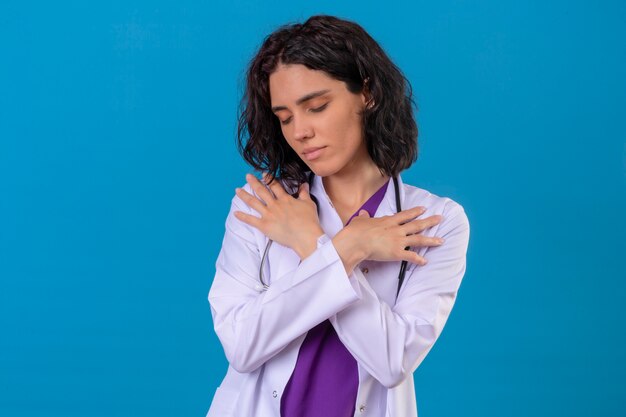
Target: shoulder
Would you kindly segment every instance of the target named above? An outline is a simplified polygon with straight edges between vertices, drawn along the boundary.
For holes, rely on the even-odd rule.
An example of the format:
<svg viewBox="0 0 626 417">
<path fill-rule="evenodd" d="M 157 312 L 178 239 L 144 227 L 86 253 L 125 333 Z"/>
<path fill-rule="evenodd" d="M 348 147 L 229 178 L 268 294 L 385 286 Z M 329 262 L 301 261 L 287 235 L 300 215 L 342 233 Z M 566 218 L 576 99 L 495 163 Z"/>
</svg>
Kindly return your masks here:
<svg viewBox="0 0 626 417">
<path fill-rule="evenodd" d="M 419 187 L 404 183 L 403 186 L 405 195 L 404 200 L 403 209 L 406 209 L 418 206 L 422 206 L 426 208 L 426 212 L 421 217 L 427 217 L 433 215 L 439 215 L 443 216 L 443 220 L 442 224 L 455 227 L 469 228 L 469 221 L 464 208 L 460 203 L 448 197 L 438 195 Z"/>
<path fill-rule="evenodd" d="M 243 211 L 250 214 L 259 215 L 257 211 L 249 207 L 239 196 L 235 194 L 231 201 L 231 206 L 236 207 L 238 211 Z M 296 190 L 293 185 L 284 180 L 280 179 L 276 179 L 275 181 L 279 182 L 284 190 L 289 194 L 293 194 Z M 249 183 L 245 182 L 239 187 L 249 194 L 255 197 L 260 198 L 250 185 Z"/>
<path fill-rule="evenodd" d="M 263 243 L 263 246 L 267 241 L 267 237 L 256 228 L 238 219 L 234 216 L 234 212 L 238 211 L 239 212 L 256 217 L 261 217 L 260 213 L 250 206 L 238 195 L 234 194 L 231 200 L 230 208 L 226 220 L 226 228 L 232 232 L 240 236 L 247 236 L 248 240 L 256 240 L 259 244 Z M 245 182 L 239 188 L 251 195 L 262 200 L 250 185 L 249 183 Z M 288 183 L 282 180 L 279 180 L 284 189 L 289 193 L 294 192 L 288 187 Z"/>
<path fill-rule="evenodd" d="M 250 242 L 258 241 L 260 240 L 259 231 L 255 228 L 235 217 L 234 213 L 239 212 L 256 217 L 260 217 L 260 214 L 255 210 L 249 206 L 235 193 L 232 198 L 228 214 L 225 223 L 226 231 L 232 234 Z M 239 187 L 246 192 L 256 197 L 256 194 L 250 185 L 246 182 Z"/>
</svg>

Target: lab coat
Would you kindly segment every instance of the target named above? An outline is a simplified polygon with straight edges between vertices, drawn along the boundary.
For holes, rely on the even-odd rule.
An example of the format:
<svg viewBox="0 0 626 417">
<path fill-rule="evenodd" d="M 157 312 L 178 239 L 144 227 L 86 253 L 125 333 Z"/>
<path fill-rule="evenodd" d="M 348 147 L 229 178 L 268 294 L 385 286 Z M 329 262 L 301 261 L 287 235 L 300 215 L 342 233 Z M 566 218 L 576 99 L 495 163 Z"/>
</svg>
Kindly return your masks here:
<svg viewBox="0 0 626 417">
<path fill-rule="evenodd" d="M 402 210 L 424 205 L 428 210 L 419 218 L 441 213 L 443 221 L 421 233 L 426 236 L 442 237 L 446 240 L 442 246 L 412 248 L 428 260 L 424 267 L 409 262 L 404 283 L 395 301 L 400 262 L 363 261 L 348 275 L 331 239 L 344 226 L 325 191 L 320 177 L 315 176 L 310 191 L 318 199 L 320 224 L 325 233 L 318 239 L 316 251 L 302 261 L 293 250 L 273 241 L 264 268 L 264 278 L 269 287 L 265 292 L 259 280 L 259 266 L 268 239 L 257 229 L 238 220 L 232 213 L 238 211 L 260 216 L 235 195 L 226 222 L 223 244 L 216 263 L 216 273 L 208 295 L 215 330 L 229 363 L 227 373 L 214 395 L 207 417 L 260 417 L 279 416 L 282 394 L 295 366 L 299 350 L 308 330 L 329 318 L 340 340 L 357 361 L 359 380 L 354 416 L 387 417 L 416 417 L 417 408 L 412 374 L 428 353 L 441 332 L 453 306 L 466 266 L 466 254 L 469 237 L 469 223 L 463 207 L 455 201 L 403 183 L 398 177 Z M 396 214 L 394 183 L 390 179 L 386 193 L 374 217 Z M 247 183 L 243 188 L 254 195 Z"/>
</svg>

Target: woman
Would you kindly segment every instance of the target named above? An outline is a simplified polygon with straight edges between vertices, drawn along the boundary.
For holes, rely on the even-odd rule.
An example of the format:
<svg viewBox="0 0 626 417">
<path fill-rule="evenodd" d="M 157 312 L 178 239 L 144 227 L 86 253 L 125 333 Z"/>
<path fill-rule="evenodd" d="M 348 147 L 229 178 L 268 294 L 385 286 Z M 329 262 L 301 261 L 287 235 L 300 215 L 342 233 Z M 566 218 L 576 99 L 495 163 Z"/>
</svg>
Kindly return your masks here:
<svg viewBox="0 0 626 417">
<path fill-rule="evenodd" d="M 285 25 L 267 37 L 250 64 L 239 126 L 239 146 L 246 161 L 263 174 L 263 183 L 250 174 L 243 188 L 237 189 L 226 222 L 226 230 L 209 296 L 214 326 L 229 362 L 228 372 L 214 396 L 208 416 L 325 416 L 417 416 L 412 374 L 436 341 L 451 311 L 463 275 L 469 235 L 469 223 L 461 204 L 403 183 L 399 174 L 417 159 L 417 127 L 413 116 L 410 85 L 376 42 L 357 24 L 330 16 L 313 16 L 303 24 Z"/>
</svg>

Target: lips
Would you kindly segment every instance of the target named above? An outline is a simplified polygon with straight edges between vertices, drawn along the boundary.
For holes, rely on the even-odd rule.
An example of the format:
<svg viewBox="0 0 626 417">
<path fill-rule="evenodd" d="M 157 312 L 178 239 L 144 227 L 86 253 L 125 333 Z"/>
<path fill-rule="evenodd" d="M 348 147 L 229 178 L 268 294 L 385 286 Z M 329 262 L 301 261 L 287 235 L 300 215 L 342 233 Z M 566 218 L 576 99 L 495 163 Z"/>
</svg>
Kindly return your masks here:
<svg viewBox="0 0 626 417">
<path fill-rule="evenodd" d="M 303 154 L 304 158 L 310 161 L 316 159 L 321 156 L 322 153 L 325 148 L 325 146 L 323 147 L 316 147 L 306 148 L 303 152 Z"/>
</svg>

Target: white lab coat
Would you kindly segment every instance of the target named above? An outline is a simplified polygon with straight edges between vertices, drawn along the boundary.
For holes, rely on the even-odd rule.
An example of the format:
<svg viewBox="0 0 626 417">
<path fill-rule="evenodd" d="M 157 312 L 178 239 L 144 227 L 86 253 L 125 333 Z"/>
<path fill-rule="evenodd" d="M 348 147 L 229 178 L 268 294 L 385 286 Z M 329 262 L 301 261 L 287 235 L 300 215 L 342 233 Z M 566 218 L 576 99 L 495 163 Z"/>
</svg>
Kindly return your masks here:
<svg viewBox="0 0 626 417">
<path fill-rule="evenodd" d="M 310 192 L 318 198 L 320 223 L 325 234 L 318 239 L 316 251 L 301 262 L 294 251 L 275 242 L 271 246 L 264 270 L 264 278 L 270 287 L 264 292 L 259 280 L 259 265 L 268 239 L 261 232 L 233 217 L 234 210 L 259 215 L 235 195 L 227 219 L 223 244 L 216 263 L 216 274 L 208 295 L 215 329 L 229 363 L 227 374 L 216 391 L 207 417 L 262 417 L 279 416 L 281 396 L 295 366 L 299 350 L 308 330 L 329 318 L 339 338 L 358 363 L 359 384 L 355 408 L 355 416 L 388 417 L 416 417 L 417 409 L 412 374 L 427 354 L 440 334 L 453 306 L 466 266 L 466 254 L 469 237 L 469 223 L 463 207 L 449 198 L 436 196 L 423 189 L 404 184 L 398 177 L 402 210 L 424 205 L 428 210 L 420 218 L 440 213 L 444 218 L 439 224 L 423 231 L 422 235 L 442 237 L 446 240 L 442 246 L 415 248 L 429 261 L 424 267 L 409 263 L 404 283 L 395 302 L 400 262 L 363 261 L 348 275 L 330 239 L 343 227 L 342 221 L 330 202 L 320 177 L 315 176 Z M 386 193 L 374 217 L 396 214 L 394 183 L 390 179 Z M 253 194 L 247 183 L 243 188 Z"/>
</svg>

